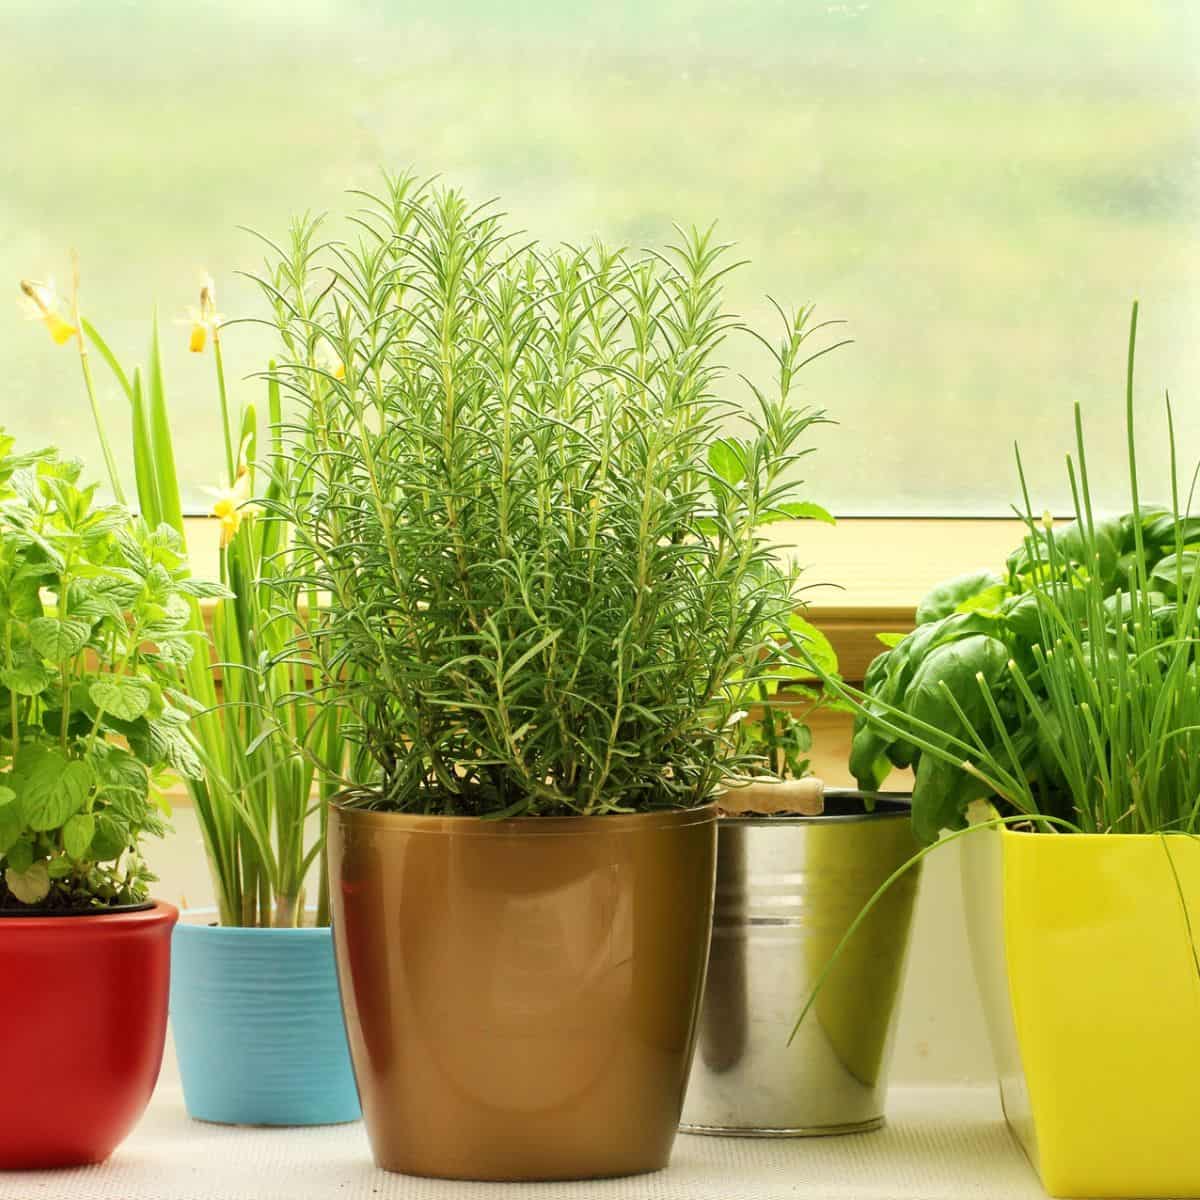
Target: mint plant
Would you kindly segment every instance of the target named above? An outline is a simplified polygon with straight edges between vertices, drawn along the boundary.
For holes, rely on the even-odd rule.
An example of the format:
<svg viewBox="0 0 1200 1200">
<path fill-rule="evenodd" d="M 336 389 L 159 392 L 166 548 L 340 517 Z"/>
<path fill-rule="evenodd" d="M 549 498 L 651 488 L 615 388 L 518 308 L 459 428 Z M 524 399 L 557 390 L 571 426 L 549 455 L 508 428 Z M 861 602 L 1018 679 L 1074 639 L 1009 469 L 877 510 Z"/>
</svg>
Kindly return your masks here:
<svg viewBox="0 0 1200 1200">
<path fill-rule="evenodd" d="M 32 906 L 56 911 L 130 904 L 144 900 L 153 877 L 138 851 L 140 838 L 165 832 L 165 805 L 156 786 L 163 771 L 198 774 L 201 766 L 186 728 L 191 703 L 171 685 L 194 650 L 187 597 L 213 594 L 215 587 L 190 579 L 179 536 L 166 525 L 150 529 L 120 506 L 97 504 L 93 486 L 80 486 L 81 464 L 59 460 L 54 450 L 14 455 L 12 438 L 0 431 L 0 911 Z"/>
</svg>

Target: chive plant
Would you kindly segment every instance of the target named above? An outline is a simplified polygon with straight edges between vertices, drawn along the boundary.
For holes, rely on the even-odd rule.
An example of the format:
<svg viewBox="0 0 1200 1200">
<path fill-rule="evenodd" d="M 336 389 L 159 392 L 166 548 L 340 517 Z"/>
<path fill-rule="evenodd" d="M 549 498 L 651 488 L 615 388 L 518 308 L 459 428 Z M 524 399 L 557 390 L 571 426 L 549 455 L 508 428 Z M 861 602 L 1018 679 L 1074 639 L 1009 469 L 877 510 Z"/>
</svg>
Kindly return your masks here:
<svg viewBox="0 0 1200 1200">
<path fill-rule="evenodd" d="M 833 345 L 811 352 L 812 309 L 783 313 L 779 339 L 767 342 L 777 379 L 770 391 L 751 385 L 747 407 L 724 397 L 724 350 L 733 340 L 758 337 L 722 307 L 722 280 L 735 264 L 709 231 L 684 233 L 668 249 L 640 254 L 598 245 L 550 250 L 509 232 L 492 206 L 473 207 L 461 194 L 404 175 L 361 197 L 352 241 L 326 240 L 320 219 L 298 220 L 284 246 L 273 245 L 261 281 L 270 298 L 284 349 L 274 377 L 296 417 L 285 423 L 283 466 L 291 487 L 266 499 L 267 516 L 295 530 L 295 547 L 275 577 L 277 586 L 322 597 L 321 613 L 285 656 L 313 673 L 317 706 L 337 711 L 354 748 L 358 803 L 411 812 L 489 816 L 606 813 L 703 804 L 735 761 L 727 724 L 753 690 L 769 638 L 796 604 L 796 571 L 778 562 L 758 530 L 774 520 L 824 515 L 803 500 L 796 472 L 806 433 L 824 414 L 792 403 L 800 368 Z"/>
<path fill-rule="evenodd" d="M 926 844 L 884 881 L 851 922 L 818 976 L 792 1030 L 793 1039 L 847 945 L 888 890 L 924 857 L 957 838 L 1003 826 L 1050 834 L 1136 834 L 1160 836 L 1187 927 L 1192 925 L 1167 835 L 1200 833 L 1200 547 L 1200 523 L 1190 514 L 1198 466 L 1185 497 L 1181 491 L 1171 402 L 1166 396 L 1171 504 L 1167 509 L 1142 500 L 1135 437 L 1134 371 L 1138 305 L 1133 304 L 1126 363 L 1125 412 L 1130 512 L 1119 518 L 1100 518 L 1092 501 L 1080 405 L 1074 405 L 1075 455 L 1065 459 L 1076 522 L 1058 534 L 1049 515 L 1035 515 L 1021 461 L 1016 454 L 1023 506 L 1015 510 L 1028 529 L 1023 548 L 1009 560 L 1021 575 L 1021 624 L 1032 614 L 1037 632 L 1031 646 L 965 678 L 961 664 L 977 659 L 979 637 L 1004 645 L 1015 641 L 1003 605 L 988 612 L 974 596 L 958 611 L 991 625 L 986 634 L 973 624 L 945 647 L 976 645 L 936 661 L 922 692 L 939 700 L 897 706 L 882 697 L 884 674 L 868 675 L 867 691 L 851 688 L 828 672 L 806 646 L 794 647 L 832 692 L 855 705 L 861 722 L 978 785 L 957 791 L 948 810 L 944 788 L 913 789 L 913 824 Z M 986 799 L 992 804 L 968 824 L 967 803 Z M 941 717 L 937 725 L 918 714 Z M 1188 949 L 1200 975 L 1200 960 Z M 1113 589 L 1114 576 L 1127 586 Z"/>
<path fill-rule="evenodd" d="M 919 750 L 918 786 L 928 759 L 934 766 L 925 778 L 966 771 L 974 788 L 914 790 L 914 822 L 928 839 L 941 828 L 962 826 L 968 799 L 993 799 L 1010 818 L 1026 816 L 1043 832 L 1136 833 L 1200 832 L 1200 678 L 1198 612 L 1200 601 L 1200 524 L 1191 514 L 1192 489 L 1182 495 L 1170 398 L 1165 399 L 1168 431 L 1170 506 L 1151 505 L 1142 499 L 1135 439 L 1134 368 L 1137 321 L 1136 303 L 1129 327 L 1125 401 L 1130 511 L 1123 517 L 1103 519 L 1093 506 L 1080 407 L 1075 405 L 1076 453 L 1065 460 L 1076 522 L 1059 532 L 1048 516 L 1036 516 L 1017 451 L 1027 537 L 1009 567 L 1020 574 L 1019 612 L 1007 603 L 989 609 L 973 597 L 961 606 L 962 625 L 935 658 L 930 654 L 901 706 L 886 701 L 887 672 L 869 673 L 866 692 L 856 692 L 830 678 L 830 686 L 858 703 L 861 723 Z M 1015 621 L 1025 624 L 1026 635 L 1014 637 Z"/>
</svg>

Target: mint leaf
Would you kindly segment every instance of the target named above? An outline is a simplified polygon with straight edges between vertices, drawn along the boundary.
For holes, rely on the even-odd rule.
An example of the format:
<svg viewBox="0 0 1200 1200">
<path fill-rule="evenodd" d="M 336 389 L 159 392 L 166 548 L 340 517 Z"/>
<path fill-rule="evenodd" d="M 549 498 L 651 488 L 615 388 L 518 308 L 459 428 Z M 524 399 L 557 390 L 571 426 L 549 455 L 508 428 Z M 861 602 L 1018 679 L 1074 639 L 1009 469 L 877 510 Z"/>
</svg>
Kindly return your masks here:
<svg viewBox="0 0 1200 1200">
<path fill-rule="evenodd" d="M 56 880 L 64 878 L 68 876 L 72 873 L 72 865 L 68 857 L 64 855 L 58 855 L 50 859 L 48 866 L 48 873 L 51 880 Z"/>
<path fill-rule="evenodd" d="M 42 860 L 29 866 L 27 870 L 19 873 L 10 867 L 5 871 L 5 881 L 11 894 L 22 902 L 28 904 L 37 904 L 46 898 L 50 890 L 50 878 L 47 864 Z"/>
<path fill-rule="evenodd" d="M 19 695 L 34 696 L 40 694 L 51 683 L 52 675 L 39 663 L 26 663 L 0 671 L 0 680 L 10 691 Z"/>
<path fill-rule="evenodd" d="M 93 814 L 80 812 L 69 818 L 63 828 L 63 842 L 65 850 L 70 857 L 77 860 L 84 858 L 92 842 L 97 827 Z"/>
<path fill-rule="evenodd" d="M 36 831 L 46 831 L 59 828 L 75 813 L 83 807 L 92 782 L 92 769 L 83 761 L 68 762 L 58 750 L 43 745 L 36 744 L 21 748 L 13 770 L 20 788 L 28 827 Z"/>
<path fill-rule="evenodd" d="M 6 856 L 8 865 L 17 873 L 23 873 L 32 865 L 34 858 L 32 841 L 26 838 L 20 838 L 9 849 Z"/>
<path fill-rule="evenodd" d="M 182 594 L 199 599 L 234 599 L 234 593 L 222 584 L 214 581 L 188 578 L 178 581 L 176 586 Z"/>
<path fill-rule="evenodd" d="M 66 662 L 82 649 L 91 635 L 91 626 L 87 622 L 69 618 L 62 620 L 50 617 L 39 617 L 29 624 L 29 637 L 34 648 L 45 658 L 56 664 Z"/>
<path fill-rule="evenodd" d="M 150 703 L 150 693 L 146 688 L 133 681 L 113 679 L 99 679 L 89 686 L 89 697 L 97 706 L 120 720 L 129 721 L 135 720 L 146 712 Z"/>
<path fill-rule="evenodd" d="M 105 862 L 118 858 L 124 851 L 130 839 L 128 830 L 124 824 L 106 812 L 96 815 L 96 828 L 90 847 L 91 856 L 95 862 Z"/>
<path fill-rule="evenodd" d="M 20 802 L 12 802 L 0 807 L 0 857 L 6 855 L 10 849 L 19 839 L 24 829 L 24 816 Z"/>
</svg>

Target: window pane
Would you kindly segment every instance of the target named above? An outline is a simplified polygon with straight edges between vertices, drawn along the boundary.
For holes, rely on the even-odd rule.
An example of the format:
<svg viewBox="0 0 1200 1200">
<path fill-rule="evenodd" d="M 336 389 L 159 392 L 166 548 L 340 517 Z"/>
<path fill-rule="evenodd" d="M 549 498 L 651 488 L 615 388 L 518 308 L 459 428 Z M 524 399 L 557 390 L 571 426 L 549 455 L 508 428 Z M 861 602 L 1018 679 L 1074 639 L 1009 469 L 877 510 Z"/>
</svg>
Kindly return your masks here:
<svg viewBox="0 0 1200 1200">
<path fill-rule="evenodd" d="M 5 5 L 6 70 L 0 74 L 3 258 L 11 277 L 53 275 L 66 284 L 72 246 L 81 254 L 85 308 L 123 356 L 144 358 L 149 313 L 159 303 L 183 474 L 198 509 L 220 472 L 211 358 L 186 354 L 186 329 L 174 324 L 211 271 L 225 316 L 253 313 L 258 295 L 236 272 L 255 268 L 261 254 L 239 223 L 279 235 L 293 210 L 342 207 L 344 188 L 371 185 L 378 164 L 440 173 L 481 197 L 499 193 L 516 223 L 542 237 L 656 243 L 671 237 L 671 223 L 714 220 L 751 263 L 730 284 L 734 305 L 758 323 L 769 320 L 764 293 L 846 319 L 856 344 L 812 367 L 807 394 L 839 418 L 809 466 L 814 497 L 844 513 L 1003 513 L 1016 493 L 1009 444 L 1019 437 L 1039 502 L 1063 509 L 1072 400 L 1084 401 L 1099 489 L 1120 504 L 1124 449 L 1120 419 L 1127 302 L 1143 300 L 1142 374 L 1149 445 L 1159 451 L 1161 387 L 1178 397 L 1185 447 L 1200 430 L 1200 350 L 1200 6 L 1181 0 L 1114 5 L 1087 0 L 894 0 L 890 3 L 710 0 L 421 4 L 323 2 L 56 4 Z M 11 367 L 0 419 L 24 440 L 55 441 L 101 468 L 73 353 L 15 318 L 0 323 L 0 350 Z M 225 336 L 236 397 L 258 398 L 262 385 L 240 378 L 260 365 L 270 337 L 244 326 Z M 124 403 L 97 366 L 106 411 L 123 446 Z M 1146 474 L 1162 477 L 1160 452 Z"/>
</svg>

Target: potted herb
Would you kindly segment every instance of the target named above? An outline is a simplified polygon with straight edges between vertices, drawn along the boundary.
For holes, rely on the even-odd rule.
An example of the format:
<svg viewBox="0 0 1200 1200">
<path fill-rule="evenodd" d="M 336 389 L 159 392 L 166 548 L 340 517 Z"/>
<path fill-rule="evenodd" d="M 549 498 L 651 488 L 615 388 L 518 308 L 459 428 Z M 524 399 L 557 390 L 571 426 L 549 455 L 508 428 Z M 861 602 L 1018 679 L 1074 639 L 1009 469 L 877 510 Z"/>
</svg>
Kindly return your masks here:
<svg viewBox="0 0 1200 1200">
<path fill-rule="evenodd" d="M 220 521 L 220 584 L 195 587 L 183 614 L 190 653 L 178 656 L 175 682 L 190 698 L 198 765 L 187 781 L 211 870 L 217 907 L 186 912 L 174 932 L 171 1018 L 186 1106 L 193 1117 L 226 1123 L 300 1125 L 354 1121 L 360 1113 L 337 992 L 324 865 L 325 799 L 335 788 L 343 753 L 338 710 L 312 702 L 311 679 L 301 664 L 273 660 L 297 630 L 303 630 L 313 599 L 279 583 L 292 535 L 284 522 L 263 520 L 254 502 L 256 490 L 269 495 L 286 487 L 286 462 L 277 455 L 273 474 L 255 486 L 261 422 L 254 406 L 231 410 L 222 356 L 221 327 L 212 280 L 204 280 L 197 307 L 185 321 L 190 350 L 211 353 L 215 375 L 217 446 L 223 457 L 223 486 L 217 490 L 212 514 Z M 114 493 L 125 495 L 96 399 L 89 349 L 99 354 L 130 403 L 135 501 L 146 520 L 170 530 L 183 556 L 186 543 L 156 323 L 146 371 L 126 372 L 94 325 L 81 315 L 76 294 L 64 343 L 76 338 L 86 387 Z M 267 388 L 269 437 L 278 438 L 283 416 L 277 385 Z M 48 312 L 58 312 L 54 299 L 41 290 Z"/>
<path fill-rule="evenodd" d="M 1200 897 L 1200 860 L 1196 840 L 1200 786 L 1200 670 L 1196 654 L 1200 574 L 1194 570 L 1196 521 L 1181 498 L 1172 428 L 1168 506 L 1155 508 L 1142 501 L 1134 434 L 1133 369 L 1137 306 L 1130 331 L 1127 383 L 1130 512 L 1105 520 L 1093 509 L 1079 411 L 1076 407 L 1077 456 L 1067 462 L 1077 519 L 1065 528 L 1036 515 L 1025 489 L 1026 539 L 1008 562 L 1008 574 L 978 587 L 957 584 L 941 591 L 942 614 L 899 643 L 872 672 L 862 701 L 861 760 L 868 740 L 892 758 L 917 762 L 913 823 L 924 839 L 967 836 L 963 846 L 964 905 L 1007 1118 L 1052 1195 L 1177 1196 L 1200 1193 L 1200 1155 L 1191 1139 L 1190 1114 L 1200 1069 L 1200 966 L 1194 932 Z"/>
<path fill-rule="evenodd" d="M 720 306 L 725 257 L 710 233 L 691 233 L 665 252 L 636 256 L 598 246 L 551 251 L 508 235 L 492 210 L 404 176 L 364 199 L 355 242 L 327 242 L 314 221 L 299 222 L 268 279 L 285 350 L 276 375 L 298 410 L 287 448 L 291 489 L 266 505 L 297 530 L 290 580 L 328 599 L 303 644 L 355 748 L 353 786 L 331 809 L 329 847 L 335 948 L 356 1076 L 376 1162 L 387 1169 L 463 1179 L 544 1179 L 619 1175 L 662 1168 L 674 1141 L 690 1059 L 710 929 L 717 789 L 725 772 L 729 719 L 749 693 L 767 637 L 794 605 L 792 580 L 754 529 L 792 514 L 794 487 L 783 478 L 806 420 L 788 402 L 803 315 L 786 319 L 778 395 L 759 394 L 749 413 L 719 398 L 720 346 L 743 330 Z M 710 454 L 736 461 L 737 484 L 710 467 Z M 720 419 L 741 419 L 746 436 L 721 438 Z"/>
<path fill-rule="evenodd" d="M 789 1042 L 795 1012 L 838 942 L 869 898 L 915 851 L 906 796 L 825 789 L 809 772 L 810 731 L 806 719 L 816 706 L 838 702 L 797 678 L 792 646 L 798 646 L 834 678 L 839 664 L 825 636 L 796 612 L 776 639 L 768 671 L 755 686 L 756 705 L 738 724 L 739 749 L 767 773 L 734 779 L 722 794 L 714 923 L 697 1052 L 683 1112 L 683 1128 L 690 1132 L 779 1136 L 864 1131 L 882 1125 L 889 1056 L 919 872 L 909 872 L 877 905 L 823 986 L 814 1015 Z"/>
<path fill-rule="evenodd" d="M 0 970 L 4 978 L 5 1063 L 15 1083 L 0 1097 L 0 1169 L 59 1166 L 102 1161 L 141 1117 L 157 1081 L 166 1030 L 170 936 L 178 914 L 171 905 L 147 899 L 153 878 L 139 852 L 141 839 L 165 832 L 160 777 L 168 768 L 193 773 L 199 766 L 186 732 L 187 710 L 175 686 L 175 664 L 192 649 L 186 628 L 187 598 L 195 589 L 173 530 L 135 524 L 121 506 L 96 504 L 92 487 L 79 486 L 80 464 L 60 461 L 52 451 L 15 456 L 12 439 L 0 433 L 0 868 Z"/>
</svg>

